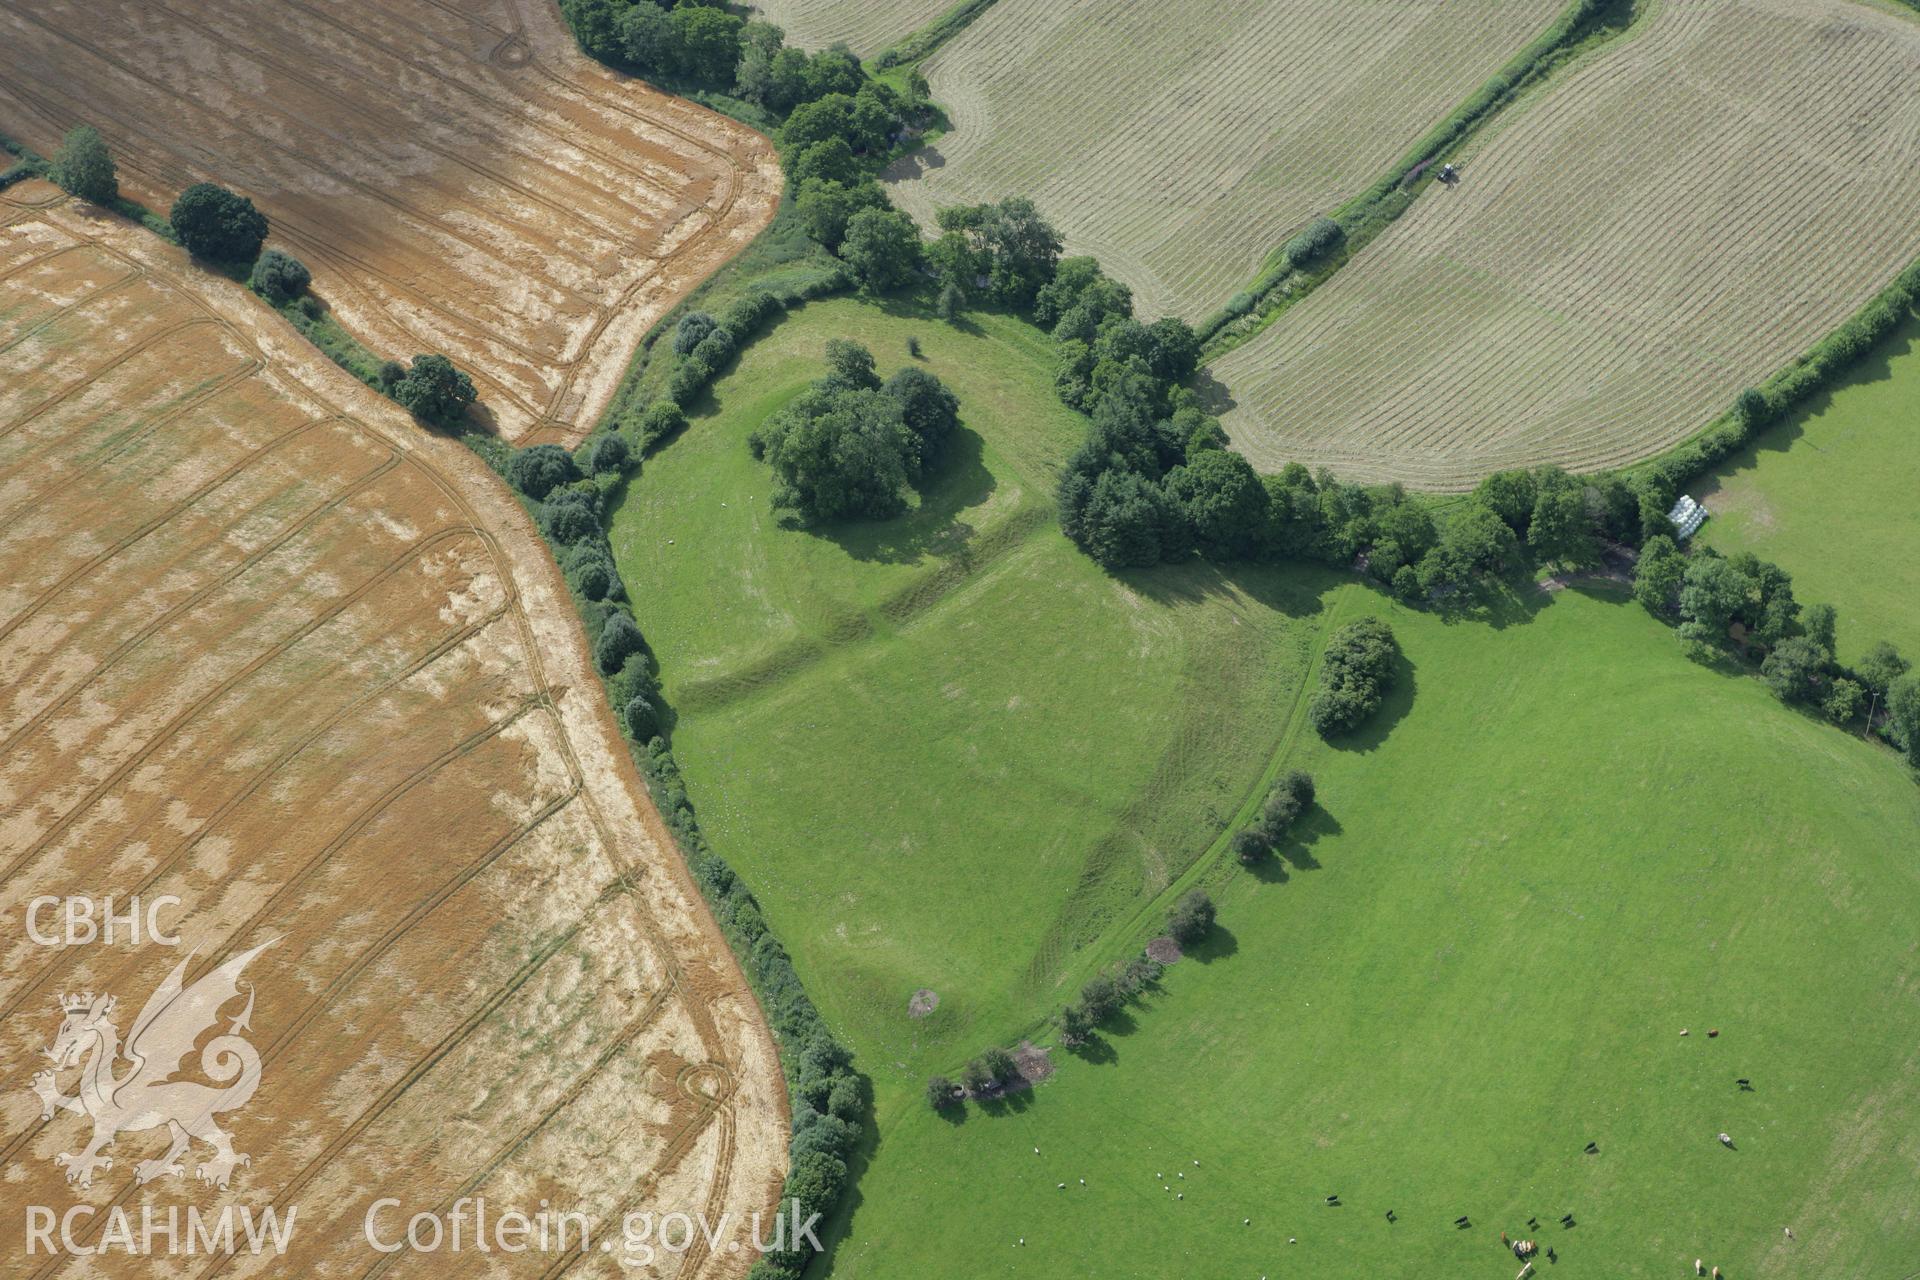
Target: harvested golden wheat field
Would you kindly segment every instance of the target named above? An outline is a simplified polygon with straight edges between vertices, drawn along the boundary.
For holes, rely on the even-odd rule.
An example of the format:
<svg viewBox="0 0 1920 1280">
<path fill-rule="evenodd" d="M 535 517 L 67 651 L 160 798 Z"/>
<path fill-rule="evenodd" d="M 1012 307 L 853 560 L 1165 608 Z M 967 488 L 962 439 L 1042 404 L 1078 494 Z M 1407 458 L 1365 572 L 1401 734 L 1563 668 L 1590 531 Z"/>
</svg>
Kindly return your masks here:
<svg viewBox="0 0 1920 1280">
<path fill-rule="evenodd" d="M 878 53 L 946 12 L 956 0 L 754 0 L 751 6 L 759 17 L 782 27 L 790 44 L 809 50 L 844 43 L 864 58 Z"/>
<path fill-rule="evenodd" d="M 16 1275 L 155 1275 L 149 1259 L 18 1249 L 19 1205 L 96 1208 L 74 1228 L 77 1248 L 100 1244 L 109 1206 L 298 1211 L 286 1257 L 219 1249 L 170 1264 L 177 1276 L 739 1275 L 748 1214 L 771 1207 L 785 1171 L 785 1086 L 757 1007 L 624 754 L 559 576 L 519 507 L 464 448 L 429 434 L 327 362 L 237 286 L 191 267 L 177 249 L 31 182 L 0 195 L 0 894 L 16 924 L 39 895 L 180 900 L 162 919 L 181 944 L 45 946 L 10 928 L 0 962 L 0 1181 Z M 71 994 L 138 1060 L 156 1032 L 135 1014 L 183 960 L 186 985 L 243 969 L 258 1092 L 222 1118 L 239 1165 L 195 1137 L 178 1172 L 161 1169 L 167 1132 L 129 1122 L 99 1165 L 87 1161 L 88 1123 L 35 1097 Z M 544 1203 L 588 1213 L 600 1228 L 631 1207 L 734 1215 L 719 1241 L 624 1273 L 609 1254 L 375 1254 L 363 1235 L 368 1208 L 390 1195 L 381 1238 L 399 1236 L 412 1212 L 447 1215 L 462 1196 L 529 1213 Z M 81 1070 L 102 1066 L 104 1031 Z"/>
<path fill-rule="evenodd" d="M 210 179 L 250 195 L 275 224 L 271 241 L 308 263 L 318 292 L 353 333 L 386 358 L 440 350 L 472 374 L 499 431 L 513 441 L 577 440 L 607 405 L 636 342 L 653 322 L 767 224 L 782 189 L 777 163 L 765 140 L 745 127 L 610 72 L 580 55 L 550 0 L 343 0 L 231 5 L 198 0 L 38 0 L 0 5 L 0 128 L 47 154 L 74 122 L 91 122 L 112 140 L 124 190 L 163 212 L 185 185 Z"/>
<path fill-rule="evenodd" d="M 1435 189 L 1329 282 L 1212 368 L 1236 404 L 1225 420 L 1235 444 L 1265 468 L 1293 460 L 1329 465 L 1350 478 L 1459 490 L 1497 469 L 1550 462 L 1586 470 L 1633 462 L 1690 435 L 1738 394 L 1813 345 L 1920 255 L 1920 21 L 1849 0 L 1661 0 L 1638 29 L 1567 75 L 1464 158 L 1459 186 Z"/>
<path fill-rule="evenodd" d="M 1207 0 L 1183 6 L 1144 5 L 1124 0 L 1003 0 L 927 62 L 928 82 L 953 121 L 953 131 L 891 172 L 893 199 L 928 225 L 938 206 L 1028 195 L 1065 235 L 1069 252 L 1091 254 L 1133 288 L 1142 314 L 1196 318 L 1222 305 L 1295 230 L 1372 184 L 1405 151 L 1549 25 L 1564 6 L 1563 0 L 1426 0 L 1416 3 L 1332 0 L 1276 6 L 1263 0 Z"/>
</svg>

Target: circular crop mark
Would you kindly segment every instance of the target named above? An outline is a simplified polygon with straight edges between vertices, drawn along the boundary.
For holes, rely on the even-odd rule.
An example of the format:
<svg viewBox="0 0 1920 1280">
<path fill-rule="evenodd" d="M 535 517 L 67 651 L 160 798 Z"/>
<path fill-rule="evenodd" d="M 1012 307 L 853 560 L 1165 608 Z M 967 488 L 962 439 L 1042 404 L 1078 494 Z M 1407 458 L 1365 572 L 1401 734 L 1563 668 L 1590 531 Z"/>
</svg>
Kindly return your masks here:
<svg viewBox="0 0 1920 1280">
<path fill-rule="evenodd" d="M 690 1064 L 681 1070 L 676 1079 L 676 1085 L 685 1095 L 708 1105 L 718 1105 L 730 1097 L 736 1086 L 734 1073 L 719 1062 Z"/>
<path fill-rule="evenodd" d="M 516 33 L 507 37 L 494 47 L 489 56 L 489 61 L 494 65 L 508 69 L 516 69 L 524 67 L 531 63 L 533 56 L 532 48 L 524 38 Z"/>
</svg>

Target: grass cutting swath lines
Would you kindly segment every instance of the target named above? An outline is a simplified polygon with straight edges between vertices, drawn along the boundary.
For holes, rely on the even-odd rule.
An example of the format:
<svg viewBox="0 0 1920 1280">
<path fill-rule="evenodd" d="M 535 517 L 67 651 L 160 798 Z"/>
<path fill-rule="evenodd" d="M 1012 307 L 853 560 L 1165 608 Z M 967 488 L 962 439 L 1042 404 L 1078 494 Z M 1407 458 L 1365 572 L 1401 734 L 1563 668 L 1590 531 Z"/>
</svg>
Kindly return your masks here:
<svg viewBox="0 0 1920 1280">
<path fill-rule="evenodd" d="M 1463 161 L 1464 182 L 1429 194 L 1344 270 L 1269 329 L 1213 366 L 1235 403 L 1226 420 L 1236 444 L 1267 469 L 1291 460 L 1330 465 L 1350 477 L 1456 490 L 1499 468 L 1551 462 L 1583 470 L 1631 462 L 1672 444 L 1837 325 L 1920 254 L 1920 206 L 1911 195 L 1920 160 L 1920 22 L 1847 0 L 1665 0 L 1638 32 L 1595 57 L 1520 112 Z"/>
<path fill-rule="evenodd" d="M 1446 3 L 1365 4 L 1328 0 L 1282 6 L 1255 0 L 1207 0 L 1182 6 L 1145 5 L 1121 0 L 1002 0 L 926 64 L 931 88 L 953 120 L 953 132 L 896 168 L 893 198 L 928 224 L 936 207 L 1012 195 L 1030 196 L 1066 236 L 1069 252 L 1092 254 L 1134 289 L 1143 312 L 1196 318 L 1224 303 L 1293 231 L 1370 185 L 1394 160 L 1548 26 L 1564 7 L 1560 0 L 1450 0 Z"/>
</svg>

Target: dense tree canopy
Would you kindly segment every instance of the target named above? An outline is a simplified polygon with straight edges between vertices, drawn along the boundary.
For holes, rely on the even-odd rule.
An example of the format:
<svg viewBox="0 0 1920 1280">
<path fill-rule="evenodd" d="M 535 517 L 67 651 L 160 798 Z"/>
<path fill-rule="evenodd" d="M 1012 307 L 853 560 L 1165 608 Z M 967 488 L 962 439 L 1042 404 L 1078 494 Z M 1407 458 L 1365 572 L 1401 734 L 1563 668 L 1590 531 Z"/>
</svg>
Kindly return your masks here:
<svg viewBox="0 0 1920 1280">
<path fill-rule="evenodd" d="M 53 157 L 48 170 L 48 178 L 64 190 L 77 197 L 98 204 L 111 204 L 118 196 L 117 174 L 113 160 L 101 136 L 92 126 L 81 124 L 68 131 Z"/>
<path fill-rule="evenodd" d="M 189 252 L 212 261 L 251 263 L 259 252 L 268 231 L 268 222 L 249 199 L 211 183 L 202 182 L 188 187 L 172 206 L 169 219 L 172 230 Z"/>
<path fill-rule="evenodd" d="M 1336 631 L 1324 651 L 1318 688 L 1308 707 L 1310 721 L 1324 736 L 1351 731 L 1378 709 L 1392 681 L 1398 657 L 1398 646 L 1385 620 L 1367 616 Z"/>
<path fill-rule="evenodd" d="M 517 451 L 507 464 L 506 477 L 513 487 L 536 501 L 544 500 L 554 489 L 579 479 L 580 475 L 572 455 L 558 445 L 538 444 Z"/>
<path fill-rule="evenodd" d="M 304 291 L 311 282 L 310 273 L 303 263 L 282 251 L 270 249 L 261 254 L 254 264 L 249 276 L 248 285 L 267 300 L 277 305 L 286 303 Z"/>
<path fill-rule="evenodd" d="M 867 207 L 853 213 L 846 224 L 845 237 L 839 251 L 863 291 L 869 293 L 884 293 L 897 290 L 912 280 L 922 258 L 922 242 L 917 226 L 909 215 L 895 210 Z"/>
<path fill-rule="evenodd" d="M 426 354 L 415 357 L 408 372 L 391 390 L 392 397 L 418 417 L 429 421 L 448 422 L 458 418 L 478 398 L 475 386 L 467 374 L 455 367 L 445 355 Z"/>
</svg>

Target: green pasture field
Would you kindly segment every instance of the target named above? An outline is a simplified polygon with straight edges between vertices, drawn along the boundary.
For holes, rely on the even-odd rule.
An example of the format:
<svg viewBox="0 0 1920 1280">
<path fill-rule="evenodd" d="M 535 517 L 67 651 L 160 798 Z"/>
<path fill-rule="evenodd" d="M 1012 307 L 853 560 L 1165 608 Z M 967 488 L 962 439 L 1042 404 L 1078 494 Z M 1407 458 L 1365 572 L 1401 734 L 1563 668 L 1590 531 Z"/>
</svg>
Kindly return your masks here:
<svg viewBox="0 0 1920 1280">
<path fill-rule="evenodd" d="M 1322 808 L 1263 874 L 1226 870 L 1216 887 L 1222 930 L 1084 1058 L 1056 1049 L 1057 1075 L 1029 1094 L 949 1120 L 890 1090 L 880 1097 L 879 1141 L 830 1272 L 840 1278 L 1512 1276 L 1520 1266 L 1498 1243 L 1501 1230 L 1557 1252 L 1544 1277 L 1688 1276 L 1697 1257 L 1729 1276 L 1906 1276 L 1920 1266 L 1920 1215 L 1913 1198 L 1920 1088 L 1920 789 L 1893 754 L 1777 704 L 1762 686 L 1689 663 L 1673 635 L 1611 589 L 1538 594 L 1491 625 L 1410 613 L 1349 585 L 1334 608 L 1386 613 L 1408 664 L 1379 720 L 1333 748 L 1309 736 L 1291 759 L 1316 775 Z M 796 914 L 816 929 L 837 911 Z"/>
<path fill-rule="evenodd" d="M 678 717 L 673 744 L 707 837 L 750 884 L 824 1014 L 847 1038 L 889 1109 L 988 1044 L 1042 1019 L 1068 995 L 1105 939 L 1203 852 L 1257 787 L 1282 734 L 1321 627 L 1320 596 L 1334 579 L 1275 570 L 1182 570 L 1109 577 L 1065 541 L 1054 518 L 1054 475 L 1086 427 L 1054 397 L 1049 340 L 1014 317 L 976 313 L 949 324 L 916 305 L 829 299 L 790 313 L 742 354 L 680 437 L 648 461 L 617 502 L 611 540 Z M 770 471 L 748 455 L 748 433 L 822 373 L 825 341 L 848 336 L 872 348 L 883 376 L 908 363 L 907 338 L 959 396 L 963 427 L 938 480 L 902 519 L 811 531 L 783 527 L 769 509 Z M 908 1017 L 908 1001 L 922 987 L 938 994 L 939 1007 L 923 1020 Z"/>
<path fill-rule="evenodd" d="M 1766 432 L 1755 444 L 1718 467 L 1710 480 L 1692 488 L 1713 514 L 1697 536 L 1723 551 L 1749 550 L 1794 574 L 1796 595 L 1803 601 L 1832 603 L 1839 612 L 1838 643 L 1842 660 L 1856 659 L 1876 641 L 1890 640 L 1910 658 L 1920 658 L 1920 517 L 1914 513 L 1914 496 L 1920 493 L 1920 319 L 1914 319 L 1864 362 L 1859 370 L 1790 421 Z"/>
</svg>

